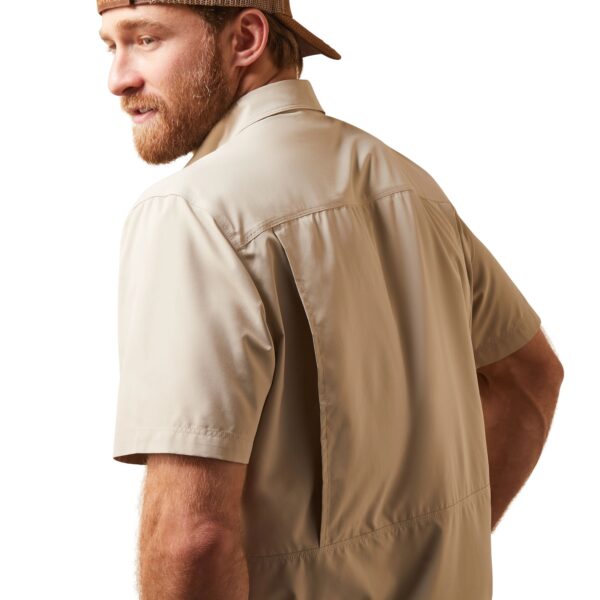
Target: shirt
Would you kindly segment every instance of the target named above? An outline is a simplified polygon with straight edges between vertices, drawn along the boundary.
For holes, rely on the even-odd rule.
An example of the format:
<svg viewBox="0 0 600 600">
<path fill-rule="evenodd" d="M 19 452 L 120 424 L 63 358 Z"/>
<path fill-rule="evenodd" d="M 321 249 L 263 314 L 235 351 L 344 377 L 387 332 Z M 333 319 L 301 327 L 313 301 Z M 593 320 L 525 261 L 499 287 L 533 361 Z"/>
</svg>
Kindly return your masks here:
<svg viewBox="0 0 600 600">
<path fill-rule="evenodd" d="M 435 180 L 425 170 L 366 131 L 325 113 L 308 79 L 276 81 L 248 92 L 233 104 L 182 169 L 150 186 L 135 202 L 122 227 L 119 280 L 119 382 L 114 459 L 144 465 L 147 453 L 173 453 L 216 458 L 248 464 L 242 505 L 251 598 L 263 600 L 486 600 L 492 596 L 490 480 L 483 415 L 476 369 L 507 356 L 532 339 L 541 320 L 497 260 L 469 228 Z"/>
</svg>

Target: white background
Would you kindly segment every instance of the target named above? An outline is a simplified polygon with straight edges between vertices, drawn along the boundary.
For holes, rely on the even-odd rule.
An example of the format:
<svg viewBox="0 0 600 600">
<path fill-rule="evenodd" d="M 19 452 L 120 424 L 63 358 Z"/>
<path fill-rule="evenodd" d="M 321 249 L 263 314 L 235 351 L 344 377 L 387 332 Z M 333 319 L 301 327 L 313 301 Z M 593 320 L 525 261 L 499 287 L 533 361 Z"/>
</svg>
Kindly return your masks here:
<svg viewBox="0 0 600 600">
<path fill-rule="evenodd" d="M 343 54 L 340 62 L 321 56 L 307 57 L 302 78 L 310 80 L 326 113 L 365 129 L 421 165 L 438 181 L 463 218 L 500 261 L 537 312 L 566 370 L 565 380 L 546 447 L 534 471 L 493 534 L 494 600 L 600 598 L 598 578 L 598 422 L 600 415 L 598 325 L 600 127 L 598 69 L 600 41 L 596 1 L 506 0 L 494 3 L 477 0 L 359 3 L 298 0 L 292 2 L 293 16 Z M 111 455 L 118 377 L 116 302 L 119 238 L 124 217 L 140 192 L 157 179 L 183 167 L 190 155 L 158 168 L 143 163 L 134 150 L 129 121 L 106 86 L 110 59 L 97 33 L 101 23 L 93 0 L 70 2 L 12 2 L 3 7 L 2 24 L 0 254 L 0 402 L 1 418 L 0 597 L 8 599 L 133 599 L 140 486 L 145 467 L 116 463 Z"/>
</svg>

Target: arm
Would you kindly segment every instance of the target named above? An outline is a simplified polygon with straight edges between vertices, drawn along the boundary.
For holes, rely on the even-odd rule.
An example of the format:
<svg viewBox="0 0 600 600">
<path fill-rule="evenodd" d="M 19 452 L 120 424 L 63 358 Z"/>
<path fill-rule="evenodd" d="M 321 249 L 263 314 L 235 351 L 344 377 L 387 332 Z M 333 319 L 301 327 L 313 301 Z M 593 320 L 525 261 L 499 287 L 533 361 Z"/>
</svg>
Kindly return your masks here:
<svg viewBox="0 0 600 600">
<path fill-rule="evenodd" d="M 501 360 L 481 367 L 477 370 L 477 374 L 484 416 L 490 473 L 492 512 L 492 532 L 509 504 L 528 478 L 539 459 L 550 428 L 564 374 L 563 367 L 540 329 L 528 343 L 518 350 Z"/>
<path fill-rule="evenodd" d="M 139 540 L 138 586 L 141 600 L 247 600 L 249 593 L 247 566 L 243 549 L 243 537 L 241 513 L 241 497 L 247 465 L 218 459 L 170 454 L 149 454 L 144 488 Z"/>
</svg>

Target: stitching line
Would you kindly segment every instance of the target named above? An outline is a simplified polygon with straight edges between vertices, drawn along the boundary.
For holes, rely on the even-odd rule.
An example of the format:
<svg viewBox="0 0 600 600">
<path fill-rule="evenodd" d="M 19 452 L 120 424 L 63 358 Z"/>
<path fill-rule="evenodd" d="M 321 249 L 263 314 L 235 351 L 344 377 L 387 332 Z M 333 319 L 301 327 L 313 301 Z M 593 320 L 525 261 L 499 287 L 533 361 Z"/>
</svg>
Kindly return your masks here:
<svg viewBox="0 0 600 600">
<path fill-rule="evenodd" d="M 287 560 L 298 557 L 313 556 L 325 550 L 331 550 L 335 549 L 339 546 L 352 543 L 372 536 L 386 529 L 405 527 L 415 521 L 422 519 L 430 518 L 434 515 L 448 510 L 463 502 L 472 496 L 479 494 L 489 488 L 491 484 L 488 484 L 470 493 L 449 505 L 433 510 L 429 512 L 414 516 L 383 526 L 374 530 L 353 536 L 349 538 L 320 547 L 314 547 L 294 552 L 265 555 L 247 555 L 247 559 L 268 559 L 275 558 L 283 560 Z"/>
<path fill-rule="evenodd" d="M 305 209 L 293 214 L 266 220 L 258 224 L 248 231 L 246 241 L 239 243 L 237 247 L 240 249 L 247 245 L 256 237 L 265 231 L 283 223 L 291 222 L 309 214 L 331 210 L 341 207 L 348 206 L 368 207 L 371 204 L 379 200 L 404 191 L 409 191 L 413 189 L 411 185 L 405 185 L 388 189 L 376 195 L 366 202 L 356 203 L 348 202 L 343 199 L 335 200 L 333 204 Z"/>
<path fill-rule="evenodd" d="M 239 129 L 236 133 L 240 133 L 250 126 L 268 117 L 277 115 L 283 112 L 288 112 L 292 110 L 308 110 L 317 111 L 325 114 L 325 111 L 321 108 L 317 108 L 312 104 L 308 104 L 304 102 L 297 102 L 295 103 L 289 104 L 282 107 L 275 108 L 268 110 L 256 117 L 255 117 L 253 121 L 249 122 Z"/>
<path fill-rule="evenodd" d="M 458 214 L 454 206 L 451 205 L 453 215 L 456 228 L 456 233 L 462 250 L 463 258 L 463 263 L 469 286 L 469 303 L 467 307 L 468 309 L 469 323 L 469 331 L 472 339 L 472 315 L 473 293 L 473 285 L 472 268 L 471 255 L 470 251 L 467 251 L 463 237 Z"/>
<path fill-rule="evenodd" d="M 326 494 L 323 490 L 323 504 L 321 512 L 323 534 L 322 547 L 326 546 L 330 508 L 330 479 L 331 477 L 328 458 L 327 415 L 327 398 L 323 363 L 317 329 L 314 325 L 315 321 L 313 317 L 312 308 L 308 301 L 308 297 L 301 283 L 301 279 L 294 270 L 293 266 L 293 262 L 290 258 L 285 244 L 283 243 L 276 231 L 273 232 L 278 239 L 285 253 L 296 284 L 298 288 L 301 300 L 304 305 L 312 335 L 314 336 L 315 355 L 318 369 L 319 391 L 319 398 L 323 398 L 323 426 L 324 434 L 323 445 L 324 449 L 322 458 L 323 462 L 322 469 L 327 474 L 323 479 L 323 486 L 326 486 Z"/>
<path fill-rule="evenodd" d="M 206 426 L 201 426 L 182 425 L 174 427 L 163 427 L 139 426 L 133 427 L 134 431 L 140 430 L 147 431 L 168 431 L 174 433 L 188 433 L 201 436 L 223 438 L 227 439 L 231 438 L 242 441 L 247 439 L 248 435 L 214 428 Z"/>
<path fill-rule="evenodd" d="M 529 324 L 528 320 L 529 314 L 526 313 L 503 332 L 492 338 L 486 339 L 486 341 L 479 345 L 475 352 L 474 351 L 477 360 L 478 368 L 491 363 L 478 364 L 482 354 L 485 355 L 489 350 L 504 344 L 509 336 L 517 331 L 521 331 L 523 335 L 527 332 L 527 336 L 530 340 L 530 335 L 533 336 L 533 333 L 529 334 L 527 327 Z M 535 323 L 539 323 L 539 318 L 534 318 Z"/>
</svg>

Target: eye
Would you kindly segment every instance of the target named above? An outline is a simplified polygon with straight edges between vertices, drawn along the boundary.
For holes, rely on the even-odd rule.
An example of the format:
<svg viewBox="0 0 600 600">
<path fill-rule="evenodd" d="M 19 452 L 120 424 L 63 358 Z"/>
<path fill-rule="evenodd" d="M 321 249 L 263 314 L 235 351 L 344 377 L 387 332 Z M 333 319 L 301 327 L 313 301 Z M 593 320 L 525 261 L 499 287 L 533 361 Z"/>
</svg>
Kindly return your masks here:
<svg viewBox="0 0 600 600">
<path fill-rule="evenodd" d="M 152 44 L 155 41 L 154 38 L 147 36 L 140 38 L 140 42 L 142 46 L 148 46 Z"/>
</svg>

